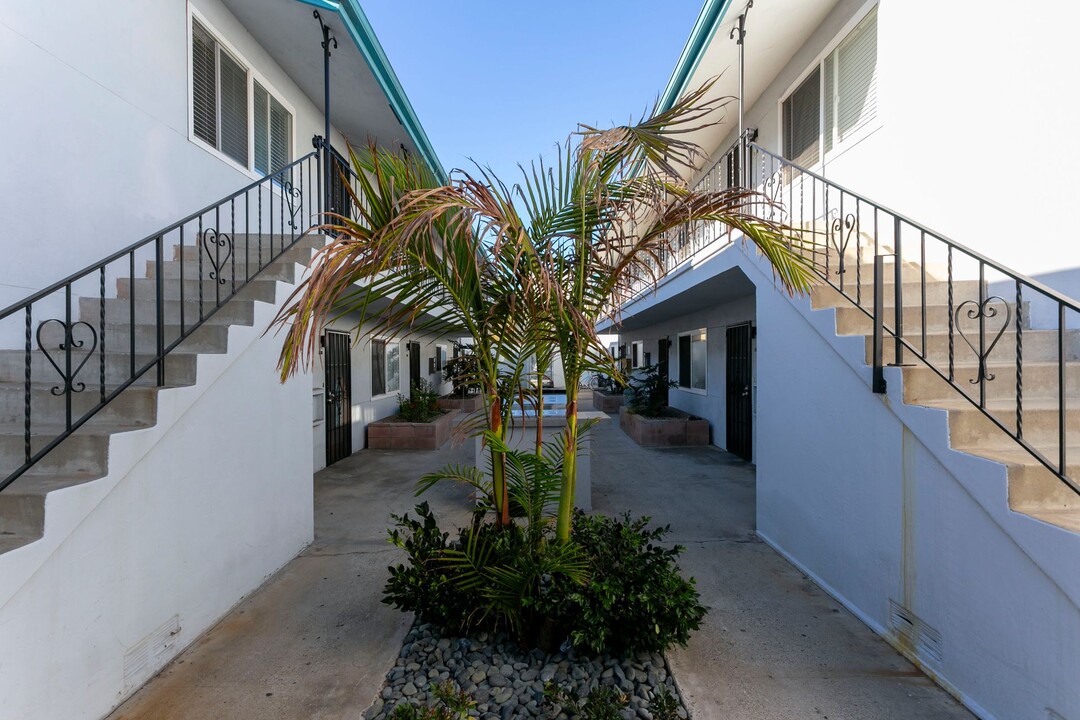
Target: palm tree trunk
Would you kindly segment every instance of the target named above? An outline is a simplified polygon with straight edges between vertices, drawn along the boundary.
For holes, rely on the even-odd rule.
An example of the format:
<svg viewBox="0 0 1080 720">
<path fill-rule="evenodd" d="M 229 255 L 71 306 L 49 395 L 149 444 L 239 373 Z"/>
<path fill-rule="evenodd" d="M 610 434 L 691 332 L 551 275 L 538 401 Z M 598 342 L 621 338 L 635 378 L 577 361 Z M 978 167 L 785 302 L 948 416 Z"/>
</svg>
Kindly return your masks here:
<svg viewBox="0 0 1080 720">
<path fill-rule="evenodd" d="M 505 457 L 503 453 L 497 452 L 493 446 L 491 450 L 493 500 L 495 504 L 497 527 L 509 526 L 510 520 L 508 502 L 508 490 L 505 477 Z M 489 395 L 490 405 L 489 426 L 492 432 L 505 442 L 505 429 L 502 422 L 502 412 L 501 401 L 496 391 Z"/>
<path fill-rule="evenodd" d="M 558 541 L 563 542 L 569 541 L 570 537 L 572 515 L 576 488 L 576 462 L 578 435 L 577 412 L 577 402 L 578 390 L 575 383 L 566 382 L 566 393 L 567 391 L 565 442 L 562 472 L 562 480 L 556 529 L 556 536 Z"/>
</svg>

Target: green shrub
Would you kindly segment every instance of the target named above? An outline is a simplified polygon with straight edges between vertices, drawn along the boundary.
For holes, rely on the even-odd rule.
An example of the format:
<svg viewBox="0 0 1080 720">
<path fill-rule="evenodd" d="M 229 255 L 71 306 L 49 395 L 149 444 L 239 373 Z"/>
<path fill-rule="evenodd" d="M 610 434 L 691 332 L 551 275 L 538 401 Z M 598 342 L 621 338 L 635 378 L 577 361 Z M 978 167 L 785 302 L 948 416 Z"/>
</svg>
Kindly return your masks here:
<svg viewBox="0 0 1080 720">
<path fill-rule="evenodd" d="M 666 389 L 677 386 L 677 382 L 663 379 L 659 373 L 659 367 L 655 365 L 650 365 L 639 368 L 627 378 L 629 410 L 646 417 L 662 417 L 666 410 Z"/>
<path fill-rule="evenodd" d="M 610 686 L 601 686 L 591 691 L 585 698 L 581 698 L 576 691 L 570 688 L 549 684 L 545 689 L 545 704 L 548 709 L 553 709 L 556 704 L 571 717 L 581 720 L 623 720 L 620 711 L 628 707 L 629 696 Z"/>
<path fill-rule="evenodd" d="M 464 620 L 471 613 L 471 605 L 467 597 L 449 582 L 443 562 L 443 553 L 449 546 L 449 534 L 441 531 L 427 502 L 415 506 L 416 519 L 407 514 L 390 516 L 396 525 L 388 531 L 390 542 L 406 551 L 408 561 L 388 568 L 390 576 L 385 585 L 382 602 L 405 611 L 412 611 L 424 622 L 429 622 L 455 633 L 465 630 Z"/>
<path fill-rule="evenodd" d="M 391 720 L 464 720 L 469 717 L 469 710 L 476 708 L 476 702 L 465 692 L 449 681 L 434 686 L 432 690 L 437 702 L 434 706 L 428 707 L 417 706 L 412 703 L 397 705 L 389 716 Z"/>
<path fill-rule="evenodd" d="M 451 359 L 444 365 L 443 372 L 444 381 L 453 382 L 453 394 L 460 397 L 464 397 L 481 392 L 481 385 L 478 380 L 479 376 L 479 365 L 478 360 L 474 354 L 464 346 L 459 346 L 459 355 Z"/>
<path fill-rule="evenodd" d="M 402 420 L 409 422 L 425 423 L 433 420 L 444 412 L 438 405 L 438 393 L 436 388 L 428 381 L 422 379 L 413 384 L 408 398 L 400 394 L 398 396 L 399 415 Z"/>
<path fill-rule="evenodd" d="M 663 685 L 656 693 L 649 702 L 648 709 L 654 720 L 680 720 L 678 713 L 679 704 L 666 685 Z"/>
<path fill-rule="evenodd" d="M 683 547 L 667 548 L 659 543 L 671 528 L 646 529 L 650 518 L 644 517 L 631 521 L 628 513 L 619 518 L 586 515 L 578 510 L 573 519 L 572 538 L 590 558 L 590 581 L 584 586 L 558 587 L 551 595 L 563 599 L 557 615 L 565 621 L 572 645 L 581 652 L 623 654 L 661 651 L 676 644 L 685 645 L 691 633 L 699 627 L 707 610 L 702 604 L 693 579 L 687 580 L 680 576 L 677 559 Z"/>
</svg>

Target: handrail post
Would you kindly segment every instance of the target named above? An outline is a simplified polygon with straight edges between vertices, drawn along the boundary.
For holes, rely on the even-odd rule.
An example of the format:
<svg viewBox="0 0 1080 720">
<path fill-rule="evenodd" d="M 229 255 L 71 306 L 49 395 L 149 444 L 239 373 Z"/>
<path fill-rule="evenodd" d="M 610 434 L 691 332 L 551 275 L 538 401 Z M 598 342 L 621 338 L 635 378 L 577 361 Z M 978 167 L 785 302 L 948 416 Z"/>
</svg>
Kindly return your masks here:
<svg viewBox="0 0 1080 720">
<path fill-rule="evenodd" d="M 898 366 L 903 365 L 903 272 L 901 242 L 901 221 L 900 217 L 894 217 L 894 285 L 895 305 L 894 309 L 895 317 L 894 331 L 895 339 L 895 351 L 894 364 Z"/>
<path fill-rule="evenodd" d="M 158 235 L 155 240 L 155 264 L 156 324 L 157 378 L 157 384 L 160 388 L 165 385 L 165 351 L 164 320 L 165 316 L 164 307 L 164 268 L 163 264 L 164 256 L 164 235 Z M 184 263 L 182 257 L 180 263 Z"/>
<path fill-rule="evenodd" d="M 883 357 L 884 305 L 883 291 L 884 271 L 884 255 L 875 255 L 874 260 L 873 280 L 874 284 L 873 293 L 873 345 L 872 349 L 873 367 L 873 375 L 872 388 L 874 393 L 881 394 L 886 393 L 886 381 L 884 376 Z"/>
<path fill-rule="evenodd" d="M 333 206 L 330 200 L 332 183 L 330 155 L 331 145 L 331 108 L 330 69 L 331 43 L 334 49 L 338 49 L 338 43 L 335 37 L 331 35 L 330 28 L 323 20 L 319 11 L 315 10 L 312 14 L 320 26 L 322 37 L 324 80 L 324 134 L 322 139 L 323 173 L 323 212 L 329 212 Z"/>
</svg>

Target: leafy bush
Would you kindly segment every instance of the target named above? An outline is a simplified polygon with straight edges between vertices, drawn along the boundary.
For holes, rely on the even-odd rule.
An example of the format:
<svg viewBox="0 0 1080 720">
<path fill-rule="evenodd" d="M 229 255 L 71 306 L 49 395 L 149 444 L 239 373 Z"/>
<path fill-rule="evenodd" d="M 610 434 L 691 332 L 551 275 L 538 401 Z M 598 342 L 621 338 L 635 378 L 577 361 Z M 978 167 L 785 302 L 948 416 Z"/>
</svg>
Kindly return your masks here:
<svg viewBox="0 0 1080 720">
<path fill-rule="evenodd" d="M 425 423 L 433 420 L 444 412 L 438 405 L 438 393 L 435 387 L 428 381 L 422 379 L 413 384 L 408 398 L 400 394 L 398 396 L 399 415 L 402 420 L 409 422 Z"/>
<path fill-rule="evenodd" d="M 479 379 L 479 363 L 474 353 L 464 350 L 464 346 L 457 346 L 461 354 L 449 360 L 444 366 L 443 371 L 444 380 L 453 383 L 453 394 L 462 397 L 480 392 L 481 386 Z"/>
<path fill-rule="evenodd" d="M 654 720 L 680 720 L 678 713 L 679 706 L 678 702 L 671 693 L 666 685 L 662 685 L 650 701 L 648 705 L 648 709 Z"/>
<path fill-rule="evenodd" d="M 677 386 L 677 382 L 666 380 L 659 375 L 659 366 L 649 365 L 638 369 L 633 376 L 628 377 L 629 403 L 629 409 L 634 412 L 646 417 L 662 417 L 666 409 L 666 389 Z"/>
<path fill-rule="evenodd" d="M 621 710 L 628 707 L 629 696 L 610 686 L 601 686 L 591 691 L 584 699 L 574 689 L 550 684 L 545 689 L 545 706 L 550 709 L 557 705 L 562 711 L 567 712 L 570 716 L 582 720 L 622 720 Z"/>
<path fill-rule="evenodd" d="M 624 654 L 661 651 L 675 644 L 685 645 L 693 631 L 699 627 L 707 609 L 702 605 L 693 580 L 686 580 L 680 575 L 677 560 L 684 547 L 667 548 L 659 543 L 671 528 L 646 529 L 650 518 L 644 517 L 632 521 L 628 513 L 618 518 L 586 515 L 577 510 L 573 523 L 572 538 L 590 558 L 590 580 L 586 585 L 557 587 L 552 595 L 564 601 L 557 614 L 564 620 L 573 646 L 581 652 Z"/>
<path fill-rule="evenodd" d="M 648 519 L 612 518 L 575 513 L 571 544 L 553 542 L 547 524 L 534 529 L 516 524 L 502 530 L 485 521 L 480 511 L 454 542 L 440 530 L 426 503 L 416 506 L 417 519 L 395 516 L 398 525 L 390 532 L 391 541 L 408 552 L 408 562 L 391 567 L 382 602 L 416 614 L 422 622 L 436 623 L 448 633 L 461 634 L 483 630 L 508 630 L 525 646 L 553 647 L 565 636 L 579 652 L 620 654 L 661 651 L 675 644 L 685 645 L 706 614 L 693 581 L 681 578 L 676 561 L 682 547 L 667 548 L 659 544 L 670 528 L 647 529 Z"/>
<path fill-rule="evenodd" d="M 411 703 L 397 705 L 390 716 L 390 720 L 466 720 L 469 716 L 469 711 L 476 707 L 476 701 L 450 681 L 446 681 L 431 688 L 438 703 L 432 707 L 419 707 Z"/>
</svg>

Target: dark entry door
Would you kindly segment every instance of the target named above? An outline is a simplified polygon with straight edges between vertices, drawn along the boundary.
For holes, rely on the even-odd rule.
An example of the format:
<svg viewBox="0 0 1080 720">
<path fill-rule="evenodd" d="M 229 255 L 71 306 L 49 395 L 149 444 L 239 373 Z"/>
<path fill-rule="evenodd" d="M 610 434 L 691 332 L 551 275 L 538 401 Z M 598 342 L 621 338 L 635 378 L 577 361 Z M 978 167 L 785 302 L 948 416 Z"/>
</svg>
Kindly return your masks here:
<svg viewBox="0 0 1080 720">
<path fill-rule="evenodd" d="M 421 379 L 421 355 L 420 344 L 415 342 L 408 342 L 407 347 L 409 358 L 410 378 L 409 391 L 410 397 L 414 387 L 418 385 Z"/>
<path fill-rule="evenodd" d="M 330 465 L 352 454 L 351 425 L 351 361 L 350 356 L 351 338 L 349 333 L 327 330 L 325 336 L 325 389 L 326 463 Z"/>
<path fill-rule="evenodd" d="M 727 328 L 726 401 L 727 450 L 746 460 L 752 460 L 752 431 L 753 415 L 752 392 L 752 326 L 748 323 Z"/>
<path fill-rule="evenodd" d="M 666 337 L 659 339 L 658 346 L 657 363 L 658 375 L 662 382 L 660 392 L 664 405 L 668 404 L 668 388 L 667 384 L 669 380 L 669 360 L 670 340 Z"/>
</svg>

